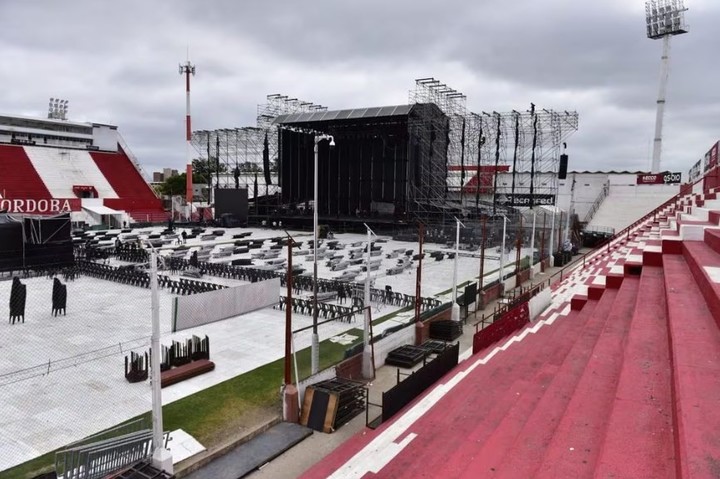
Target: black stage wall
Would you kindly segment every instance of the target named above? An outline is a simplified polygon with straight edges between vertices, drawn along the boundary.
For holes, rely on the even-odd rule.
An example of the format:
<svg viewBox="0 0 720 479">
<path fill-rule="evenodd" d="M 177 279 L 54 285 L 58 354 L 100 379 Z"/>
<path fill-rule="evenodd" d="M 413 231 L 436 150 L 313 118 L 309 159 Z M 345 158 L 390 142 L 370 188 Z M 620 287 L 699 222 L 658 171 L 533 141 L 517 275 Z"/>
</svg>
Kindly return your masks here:
<svg viewBox="0 0 720 479">
<path fill-rule="evenodd" d="M 417 104 L 389 107 L 282 115 L 275 121 L 279 126 L 279 161 L 282 202 L 292 208 L 313 200 L 314 148 L 314 135 L 299 131 L 314 131 L 333 135 L 337 146 L 330 148 L 328 140 L 319 143 L 318 166 L 318 213 L 324 216 L 366 216 L 374 212 L 394 213 L 398 217 L 407 212 L 412 203 L 429 191 L 441 191 L 445 189 L 447 170 L 447 149 L 449 125 L 447 116 L 434 104 Z"/>
<path fill-rule="evenodd" d="M 52 217 L 24 217 L 17 215 L 9 215 L 0 213 L 0 271 L 21 270 L 27 268 L 59 268 L 74 265 L 74 258 L 71 237 L 71 225 L 69 213 Z"/>
<path fill-rule="evenodd" d="M 248 215 L 248 193 L 247 189 L 224 189 L 214 189 L 215 201 L 215 216 L 217 220 L 225 214 L 230 214 L 238 221 L 243 224 L 247 223 Z"/>
</svg>

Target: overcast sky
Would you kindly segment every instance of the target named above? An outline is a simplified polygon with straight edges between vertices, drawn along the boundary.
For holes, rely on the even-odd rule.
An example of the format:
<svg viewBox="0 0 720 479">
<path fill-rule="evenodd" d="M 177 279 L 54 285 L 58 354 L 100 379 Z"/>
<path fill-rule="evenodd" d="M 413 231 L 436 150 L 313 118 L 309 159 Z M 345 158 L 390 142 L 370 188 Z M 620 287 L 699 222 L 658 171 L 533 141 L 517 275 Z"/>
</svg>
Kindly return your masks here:
<svg viewBox="0 0 720 479">
<path fill-rule="evenodd" d="M 339 0 L 202 0 L 0 0 L 0 113 L 45 116 L 48 97 L 69 99 L 71 120 L 115 123 L 147 171 L 168 167 L 182 168 L 185 162 L 184 129 L 185 100 L 184 81 L 178 73 L 178 63 L 186 60 L 187 46 L 198 71 L 192 82 L 193 130 L 254 126 L 258 106 L 267 94 L 280 93 L 327 106 L 334 109 L 407 103 L 415 79 L 432 76 L 467 95 L 467 108 L 473 112 L 526 110 L 532 101 L 541 108 L 579 111 L 581 128 L 568 142 L 571 170 L 647 170 L 654 127 L 662 43 L 645 37 L 644 1 L 636 0 L 443 0 L 368 0 L 352 2 Z M 720 62 L 717 55 L 720 2 L 716 0 L 687 0 L 689 34 L 673 38 L 662 168 L 685 173 L 720 137 Z"/>
</svg>

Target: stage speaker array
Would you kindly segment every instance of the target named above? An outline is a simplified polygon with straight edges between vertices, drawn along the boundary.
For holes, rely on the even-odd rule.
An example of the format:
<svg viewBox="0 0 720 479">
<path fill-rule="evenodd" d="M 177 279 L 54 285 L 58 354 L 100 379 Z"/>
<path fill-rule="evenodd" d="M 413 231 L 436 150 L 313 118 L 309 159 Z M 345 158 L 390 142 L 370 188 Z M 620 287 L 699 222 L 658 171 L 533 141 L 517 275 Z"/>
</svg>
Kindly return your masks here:
<svg viewBox="0 0 720 479">
<path fill-rule="evenodd" d="M 558 174 L 558 178 L 561 179 L 566 179 L 567 177 L 568 159 L 568 155 L 566 154 L 561 154 L 560 157 L 560 162 Z"/>
</svg>

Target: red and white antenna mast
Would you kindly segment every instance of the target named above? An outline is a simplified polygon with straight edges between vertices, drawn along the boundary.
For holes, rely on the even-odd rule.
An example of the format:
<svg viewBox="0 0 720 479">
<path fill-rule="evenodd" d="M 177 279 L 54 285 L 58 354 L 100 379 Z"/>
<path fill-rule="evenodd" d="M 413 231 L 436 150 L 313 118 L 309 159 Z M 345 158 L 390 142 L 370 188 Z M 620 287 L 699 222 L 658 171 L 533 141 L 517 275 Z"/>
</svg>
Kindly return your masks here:
<svg viewBox="0 0 720 479">
<path fill-rule="evenodd" d="M 189 205 L 188 220 L 192 213 L 193 191 L 192 168 L 192 157 L 191 134 L 192 136 L 191 123 L 190 94 L 190 76 L 195 74 L 195 66 L 190 63 L 189 58 L 185 63 L 179 65 L 179 73 L 185 75 L 186 83 L 186 157 L 187 161 L 186 170 L 186 201 Z"/>
</svg>

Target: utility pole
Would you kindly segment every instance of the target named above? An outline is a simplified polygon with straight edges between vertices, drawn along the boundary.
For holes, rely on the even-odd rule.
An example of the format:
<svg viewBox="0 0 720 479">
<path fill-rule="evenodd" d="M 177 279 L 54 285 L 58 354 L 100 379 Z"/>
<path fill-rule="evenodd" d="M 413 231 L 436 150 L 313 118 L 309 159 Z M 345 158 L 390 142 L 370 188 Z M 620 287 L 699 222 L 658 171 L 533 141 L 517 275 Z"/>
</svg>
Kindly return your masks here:
<svg viewBox="0 0 720 479">
<path fill-rule="evenodd" d="M 299 418 L 298 403 L 298 391 L 296 386 L 291 382 L 291 355 L 292 333 L 292 294 L 293 280 L 292 249 L 295 243 L 292 237 L 286 232 L 288 239 L 288 262 L 286 279 L 285 322 L 285 346 L 284 369 L 283 404 L 283 421 L 297 423 Z"/>
</svg>

